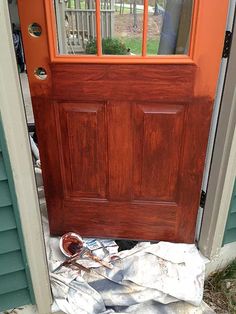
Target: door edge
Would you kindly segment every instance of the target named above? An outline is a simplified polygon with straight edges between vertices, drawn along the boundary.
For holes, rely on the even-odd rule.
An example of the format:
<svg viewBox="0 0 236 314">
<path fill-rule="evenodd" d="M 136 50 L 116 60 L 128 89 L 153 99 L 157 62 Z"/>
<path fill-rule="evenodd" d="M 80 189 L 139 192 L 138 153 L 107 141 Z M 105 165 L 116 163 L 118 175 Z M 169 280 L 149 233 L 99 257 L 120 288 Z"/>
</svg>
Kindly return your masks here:
<svg viewBox="0 0 236 314">
<path fill-rule="evenodd" d="M 32 160 L 27 129 L 20 85 L 12 39 L 12 35 L 7 0 L 0 2 L 0 36 L 2 40 L 0 42 L 1 55 L 0 60 L 0 66 L 1 70 L 0 75 L 0 111 L 11 165 L 13 172 L 13 177 L 21 222 L 25 246 L 33 287 L 38 312 L 46 314 L 51 313 L 51 292 L 45 250 L 38 198 L 32 164 Z"/>
</svg>

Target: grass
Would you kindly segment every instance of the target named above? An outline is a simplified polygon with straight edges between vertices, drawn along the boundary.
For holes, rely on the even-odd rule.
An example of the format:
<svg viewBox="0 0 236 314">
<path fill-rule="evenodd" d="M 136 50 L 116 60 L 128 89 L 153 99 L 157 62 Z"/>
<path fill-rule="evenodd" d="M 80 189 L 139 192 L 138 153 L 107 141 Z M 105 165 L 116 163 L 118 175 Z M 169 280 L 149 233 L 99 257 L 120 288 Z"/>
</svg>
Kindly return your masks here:
<svg viewBox="0 0 236 314">
<path fill-rule="evenodd" d="M 217 271 L 207 278 L 205 282 L 204 291 L 204 300 L 215 312 L 220 314 L 225 313 L 236 314 L 236 260 L 235 260 L 225 268 L 221 270 Z"/>
<path fill-rule="evenodd" d="M 122 42 L 126 45 L 126 47 L 130 49 L 130 52 L 137 55 L 141 55 L 142 49 L 142 39 L 140 38 L 122 38 Z M 157 55 L 157 51 L 159 44 L 159 38 L 156 39 L 158 40 L 149 39 L 147 43 L 147 54 L 150 55 Z"/>
<path fill-rule="evenodd" d="M 126 55 L 127 53 L 127 49 L 131 49 L 130 50 L 131 53 L 137 55 L 141 55 L 142 49 L 142 39 L 140 38 L 123 38 L 121 39 L 117 37 L 118 38 L 110 38 L 102 39 L 102 46 L 103 54 L 120 55 Z M 158 40 L 149 40 L 147 44 L 147 54 L 150 55 L 157 55 L 157 51 L 159 42 L 159 38 Z M 91 54 L 96 54 L 97 49 L 96 46 L 96 40 L 91 40 L 91 41 L 87 43 L 86 52 L 86 53 Z"/>
</svg>

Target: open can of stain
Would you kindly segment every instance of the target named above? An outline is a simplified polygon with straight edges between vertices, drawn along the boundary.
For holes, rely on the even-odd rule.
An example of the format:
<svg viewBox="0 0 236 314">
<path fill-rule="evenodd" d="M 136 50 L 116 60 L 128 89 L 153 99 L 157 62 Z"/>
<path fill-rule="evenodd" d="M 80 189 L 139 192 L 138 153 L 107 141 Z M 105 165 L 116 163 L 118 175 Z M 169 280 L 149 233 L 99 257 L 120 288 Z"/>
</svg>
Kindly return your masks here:
<svg viewBox="0 0 236 314">
<path fill-rule="evenodd" d="M 82 237 L 78 234 L 73 232 L 69 232 L 65 234 L 60 238 L 60 242 L 59 244 L 61 252 L 65 255 L 65 256 L 70 257 L 82 250 L 83 246 L 83 241 Z"/>
</svg>

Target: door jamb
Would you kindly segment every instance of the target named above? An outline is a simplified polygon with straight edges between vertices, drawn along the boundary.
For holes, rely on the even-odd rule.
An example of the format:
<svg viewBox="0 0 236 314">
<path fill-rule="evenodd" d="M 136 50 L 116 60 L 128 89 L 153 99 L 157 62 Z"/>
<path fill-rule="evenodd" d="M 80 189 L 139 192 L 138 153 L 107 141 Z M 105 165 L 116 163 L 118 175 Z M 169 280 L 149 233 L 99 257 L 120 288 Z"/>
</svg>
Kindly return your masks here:
<svg viewBox="0 0 236 314">
<path fill-rule="evenodd" d="M 13 47 L 12 34 L 8 9 L 8 1 L 0 1 L 0 63 L 0 112 L 8 150 L 10 162 L 12 168 L 17 200 L 18 204 L 25 246 L 33 287 L 38 312 L 46 314 L 51 313 L 51 292 L 45 250 L 40 212 L 34 173 L 32 165 L 32 160 L 27 129 L 23 102 L 16 62 L 15 52 Z"/>
<path fill-rule="evenodd" d="M 212 115 L 209 135 L 204 169 L 203 177 L 202 182 L 202 193 L 206 194 L 210 172 L 212 159 L 217 129 L 223 92 L 224 88 L 229 57 L 225 58 L 222 57 L 219 73 L 216 93 Z M 229 4 L 228 11 L 226 31 L 230 31 L 232 33 L 233 29 L 234 19 L 235 14 L 236 0 L 229 0 Z M 195 238 L 197 242 L 199 240 L 203 215 L 204 210 L 203 207 L 199 206 L 197 221 L 196 225 Z"/>
<path fill-rule="evenodd" d="M 236 23 L 234 23 L 233 30 L 233 34 L 231 52 L 229 59 L 226 75 L 224 91 L 223 92 L 221 106 L 216 135 L 211 167 L 208 184 L 208 188 L 199 241 L 198 245 L 202 253 L 207 257 L 211 259 L 219 253 L 222 246 L 223 239 L 234 182 L 236 174 L 236 90 L 236 79 L 235 75 L 236 71 Z"/>
</svg>

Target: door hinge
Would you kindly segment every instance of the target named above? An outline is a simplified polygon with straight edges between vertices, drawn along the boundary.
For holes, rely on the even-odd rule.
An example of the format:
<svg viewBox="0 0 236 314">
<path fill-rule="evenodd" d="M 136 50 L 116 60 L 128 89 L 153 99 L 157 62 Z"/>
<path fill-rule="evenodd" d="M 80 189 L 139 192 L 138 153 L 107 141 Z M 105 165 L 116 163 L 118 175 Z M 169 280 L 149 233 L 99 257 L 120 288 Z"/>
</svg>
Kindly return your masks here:
<svg viewBox="0 0 236 314">
<path fill-rule="evenodd" d="M 230 51 L 232 39 L 232 32 L 230 31 L 226 31 L 225 36 L 224 45 L 223 49 L 222 58 L 228 58 L 230 54 Z"/>
<path fill-rule="evenodd" d="M 206 192 L 202 190 L 201 192 L 200 203 L 200 207 L 203 208 L 205 207 L 206 199 Z"/>
</svg>

